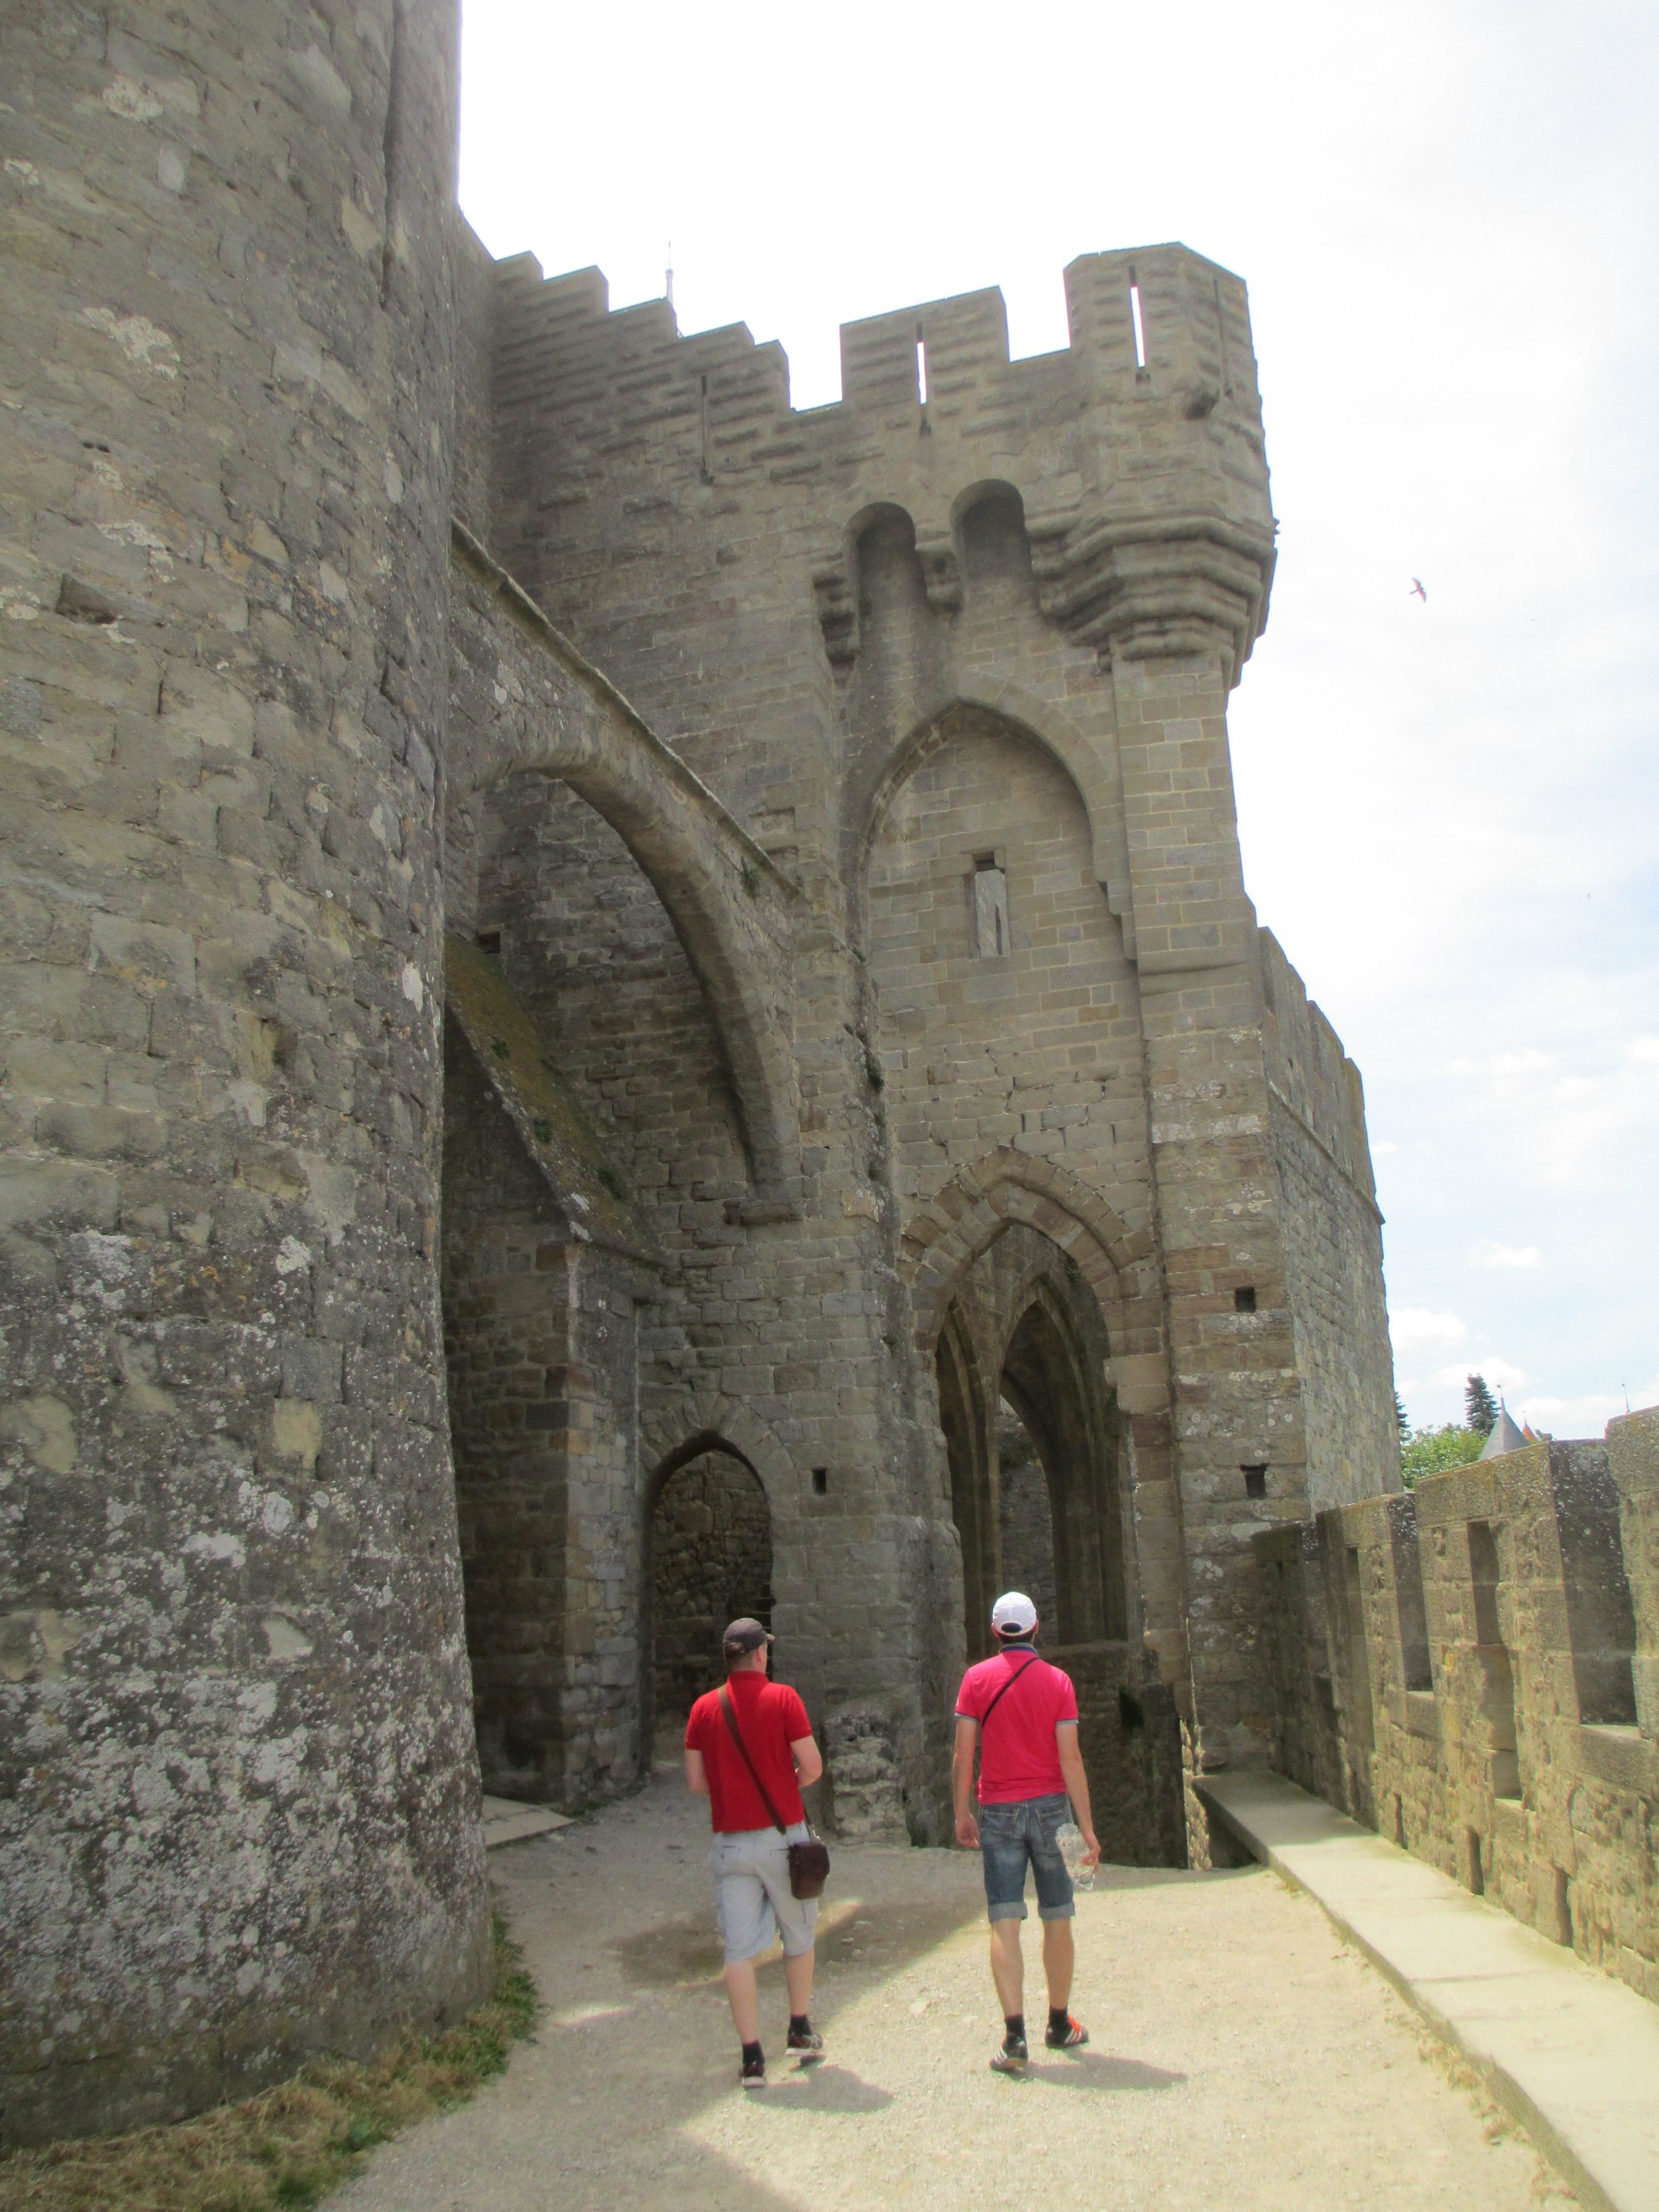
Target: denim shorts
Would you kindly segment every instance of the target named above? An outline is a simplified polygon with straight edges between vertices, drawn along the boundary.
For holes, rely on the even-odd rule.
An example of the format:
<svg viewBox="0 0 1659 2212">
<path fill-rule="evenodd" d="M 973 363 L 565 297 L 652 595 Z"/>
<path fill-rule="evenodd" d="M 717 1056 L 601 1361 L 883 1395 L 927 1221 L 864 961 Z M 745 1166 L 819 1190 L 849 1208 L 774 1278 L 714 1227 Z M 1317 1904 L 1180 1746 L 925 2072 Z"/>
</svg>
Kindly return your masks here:
<svg viewBox="0 0 1659 2212">
<path fill-rule="evenodd" d="M 750 1832 L 716 1832 L 708 1860 L 715 1881 L 716 1919 L 727 1965 L 754 1958 L 769 1948 L 775 1933 L 788 1956 L 799 1956 L 812 1949 L 819 1900 L 794 1899 L 790 1888 L 787 1843 L 805 1840 L 811 1832 L 805 1823 L 792 1825 L 785 1836 L 774 1826 Z"/>
<path fill-rule="evenodd" d="M 1027 1863 L 1034 1873 L 1040 1917 L 1044 1921 L 1073 1917 L 1075 1909 L 1073 1883 L 1056 1840 L 1058 1829 L 1071 1817 L 1068 1797 L 1064 1793 L 1013 1802 L 981 1805 L 977 1811 L 988 1920 L 1024 1920 L 1027 1916 L 1024 1895 Z"/>
</svg>

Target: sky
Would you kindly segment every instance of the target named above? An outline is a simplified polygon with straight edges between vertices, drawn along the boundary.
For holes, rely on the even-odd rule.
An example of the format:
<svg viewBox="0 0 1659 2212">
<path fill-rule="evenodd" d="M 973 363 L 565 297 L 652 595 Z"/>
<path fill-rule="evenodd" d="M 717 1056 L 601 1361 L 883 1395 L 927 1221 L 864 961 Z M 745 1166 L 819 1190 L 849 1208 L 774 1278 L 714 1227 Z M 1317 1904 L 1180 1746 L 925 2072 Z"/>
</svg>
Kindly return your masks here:
<svg viewBox="0 0 1659 2212">
<path fill-rule="evenodd" d="M 659 5 L 560 9 L 538 0 L 465 0 L 461 203 L 492 252 L 535 252 L 548 274 L 597 264 L 617 306 L 662 293 L 670 258 L 682 331 L 739 322 L 787 351 L 797 407 L 837 399 L 841 322 L 997 283 L 1018 356 L 1066 343 L 1061 270 L 1079 253 L 1178 239 L 1248 282 L 1281 546 L 1271 611 L 1229 718 L 1249 890 L 1365 1077 L 1399 1387 L 1414 1425 L 1462 1419 L 1463 1379 L 1477 1368 L 1519 1413 L 1559 1436 L 1597 1435 L 1613 1413 L 1659 1401 L 1659 13 L 1648 0 L 1390 0 L 1390 4 L 1037 4 Z"/>
</svg>

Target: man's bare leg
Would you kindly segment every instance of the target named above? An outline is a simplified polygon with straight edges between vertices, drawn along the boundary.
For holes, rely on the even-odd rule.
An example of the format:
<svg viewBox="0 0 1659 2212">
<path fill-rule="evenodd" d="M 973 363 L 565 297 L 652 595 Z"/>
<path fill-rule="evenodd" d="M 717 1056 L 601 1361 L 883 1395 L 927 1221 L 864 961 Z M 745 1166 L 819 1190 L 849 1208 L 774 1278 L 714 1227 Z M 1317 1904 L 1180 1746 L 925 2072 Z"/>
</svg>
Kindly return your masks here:
<svg viewBox="0 0 1659 2212">
<path fill-rule="evenodd" d="M 728 2000 L 738 2039 L 742 2043 L 751 2044 L 759 2041 L 758 1997 L 755 1964 L 752 1960 L 726 1963 L 724 1972 Z"/>
<path fill-rule="evenodd" d="M 1057 2012 L 1068 2007 L 1073 1976 L 1075 1955 L 1072 1919 L 1060 1918 L 1043 1922 L 1043 1960 L 1049 2006 Z"/>
<path fill-rule="evenodd" d="M 1005 2018 L 1023 2015 L 1024 1972 L 1020 1921 L 1015 1917 L 990 1922 L 990 1952 L 992 1976 Z M 1045 1936 L 1045 1962 L 1048 1953 Z"/>
<path fill-rule="evenodd" d="M 791 2015 L 804 2018 L 810 2013 L 814 1973 L 815 1949 L 810 1948 L 797 1956 L 785 1955 L 784 1966 Z"/>
</svg>

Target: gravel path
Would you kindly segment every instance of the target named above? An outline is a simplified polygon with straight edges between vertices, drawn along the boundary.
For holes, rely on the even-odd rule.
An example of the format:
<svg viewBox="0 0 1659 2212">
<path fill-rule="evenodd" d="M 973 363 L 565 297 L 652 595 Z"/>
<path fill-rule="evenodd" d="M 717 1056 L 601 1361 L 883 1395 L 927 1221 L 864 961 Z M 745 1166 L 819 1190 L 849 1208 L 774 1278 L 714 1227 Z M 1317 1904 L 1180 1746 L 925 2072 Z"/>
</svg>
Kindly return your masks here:
<svg viewBox="0 0 1659 2212">
<path fill-rule="evenodd" d="M 1410 2208 L 1410 2212 L 1505 2212 L 1573 2206 L 1529 2147 L 1459 2086 L 1387 1984 L 1336 1937 L 1316 1907 L 1260 1869 L 1212 1875 L 1107 1869 L 1095 1893 L 1079 1899 L 1077 2009 L 1094 2039 L 1079 2059 L 1038 2057 L 1026 2081 L 1004 2081 L 988 2070 L 1000 2025 L 988 1972 L 977 1857 L 941 1851 L 838 1848 L 820 1936 L 817 2019 L 830 2039 L 830 2063 L 805 2075 L 782 2070 L 783 1986 L 776 1966 L 763 1971 L 763 2021 L 775 2082 L 762 2096 L 739 2092 L 704 1871 L 707 1810 L 664 1776 L 642 1796 L 557 1833 L 493 1855 L 501 1899 L 549 2007 L 538 2039 L 477 2102 L 392 2144 L 333 2202 L 339 2212 L 842 2212 L 992 2203 L 1001 2212 L 1174 2212 Z M 1027 1929 L 1028 1975 L 1036 1961 L 1035 1918 Z"/>
</svg>

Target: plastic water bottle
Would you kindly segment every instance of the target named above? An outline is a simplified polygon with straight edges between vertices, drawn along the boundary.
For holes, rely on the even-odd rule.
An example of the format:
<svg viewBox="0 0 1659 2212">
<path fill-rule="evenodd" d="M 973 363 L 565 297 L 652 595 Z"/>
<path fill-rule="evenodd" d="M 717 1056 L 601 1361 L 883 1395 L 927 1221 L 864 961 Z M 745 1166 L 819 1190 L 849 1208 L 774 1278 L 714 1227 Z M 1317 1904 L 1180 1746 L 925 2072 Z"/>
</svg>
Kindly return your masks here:
<svg viewBox="0 0 1659 2212">
<path fill-rule="evenodd" d="M 1095 1871 L 1091 1867 L 1086 1872 L 1081 1870 L 1087 1850 L 1081 1831 L 1073 1820 L 1068 1819 L 1056 1831 L 1056 1841 L 1075 1888 L 1091 1892 L 1094 1887 Z"/>
</svg>

